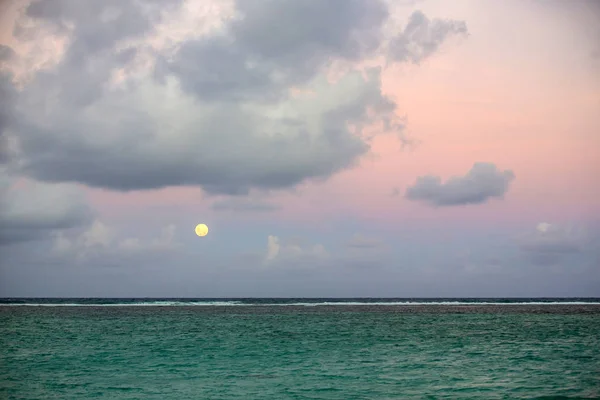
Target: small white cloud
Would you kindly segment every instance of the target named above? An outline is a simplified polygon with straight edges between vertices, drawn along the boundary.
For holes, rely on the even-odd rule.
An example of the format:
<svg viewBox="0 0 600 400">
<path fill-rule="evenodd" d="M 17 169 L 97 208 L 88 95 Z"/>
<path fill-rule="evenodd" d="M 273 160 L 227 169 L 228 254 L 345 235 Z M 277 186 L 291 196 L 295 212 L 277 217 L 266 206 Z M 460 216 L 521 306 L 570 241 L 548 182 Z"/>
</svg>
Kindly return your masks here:
<svg viewBox="0 0 600 400">
<path fill-rule="evenodd" d="M 553 227 L 552 224 L 544 222 L 540 223 L 539 223 L 536 228 L 538 232 L 544 233 L 551 229 Z"/>
<path fill-rule="evenodd" d="M 267 250 L 266 259 L 267 261 L 271 261 L 276 258 L 279 253 L 280 246 L 279 243 L 279 238 L 275 236 L 269 235 L 267 241 Z"/>
<path fill-rule="evenodd" d="M 298 244 L 286 243 L 282 243 L 280 239 L 277 236 L 269 235 L 267 239 L 267 247 L 264 259 L 266 264 L 271 264 L 275 262 L 281 262 L 316 261 L 325 259 L 329 257 L 329 253 L 322 244 L 315 244 L 311 246 L 302 246 Z"/>
<path fill-rule="evenodd" d="M 109 247 L 114 237 L 114 231 L 99 220 L 95 220 L 90 229 L 84 232 L 81 238 L 83 247 L 88 248 L 96 246 L 104 247 L 105 248 Z"/>
</svg>

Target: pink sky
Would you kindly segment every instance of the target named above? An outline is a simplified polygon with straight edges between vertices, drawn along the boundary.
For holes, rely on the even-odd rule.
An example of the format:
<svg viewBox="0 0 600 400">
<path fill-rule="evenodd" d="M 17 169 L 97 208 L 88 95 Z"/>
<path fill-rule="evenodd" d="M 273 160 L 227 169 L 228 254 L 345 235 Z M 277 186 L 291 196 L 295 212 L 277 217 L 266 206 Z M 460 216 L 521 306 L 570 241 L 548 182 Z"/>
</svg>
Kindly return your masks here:
<svg viewBox="0 0 600 400">
<path fill-rule="evenodd" d="M 46 67 L 49 73 L 15 96 L 15 122 L 8 120 L 6 137 L 22 139 L 0 182 L 10 198 L 0 220 L 12 222 L 0 237 L 13 239 L 9 262 L 0 266 L 0 293 L 147 295 L 273 295 L 297 293 L 316 296 L 315 282 L 331 282 L 331 288 L 368 288 L 350 295 L 410 295 L 414 282 L 423 282 L 421 295 L 452 293 L 446 284 L 455 282 L 459 296 L 494 292 L 500 275 L 505 295 L 598 294 L 598 224 L 600 220 L 600 26 L 600 3 L 594 0 L 427 0 L 411 2 L 389 1 L 392 15 L 387 23 L 377 21 L 377 4 L 367 0 L 331 8 L 308 7 L 307 20 L 316 12 L 329 14 L 312 26 L 298 19 L 294 3 L 286 15 L 272 7 L 245 12 L 245 20 L 228 21 L 225 37 L 213 33 L 205 43 L 200 36 L 233 12 L 227 0 L 190 1 L 141 35 L 132 31 L 112 43 L 110 24 L 75 1 L 37 12 L 49 14 L 32 21 L 31 39 L 18 40 L 10 36 L 20 8 L 30 0 L 0 3 L 0 44 L 11 46 L 17 55 L 1 66 L 14 70 L 19 84 Z M 373 124 L 365 130 L 376 134 L 370 151 L 355 165 L 328 178 L 269 193 L 251 192 L 251 198 L 282 207 L 275 211 L 215 211 L 215 201 L 248 201 L 247 197 L 207 196 L 201 185 L 219 193 L 260 185 L 285 188 L 308 176 L 322 176 L 354 160 L 361 149 L 347 135 L 333 144 L 331 132 L 339 133 L 349 120 L 359 124 L 367 109 L 378 123 L 392 119 L 379 90 L 398 105 L 396 117 L 406 120 L 404 135 L 415 143 L 402 149 L 400 137 Z M 467 175 L 476 163 L 487 163 L 474 180 L 464 180 L 445 191 L 420 180 L 409 201 L 403 194 L 421 177 L 432 175 L 443 180 Z M 374 66 L 378 61 L 360 58 L 366 55 L 392 60 L 381 64 L 381 86 L 375 73 L 361 83 L 356 73 L 338 85 L 325 80 L 360 66 Z M 363 38 L 379 22 L 385 32 L 376 50 L 361 52 L 358 41 L 331 37 Z M 122 14 L 111 23 L 123 26 L 123 18 L 144 14 L 135 3 L 120 3 Z M 266 86 L 253 87 L 255 60 L 265 69 Z M 265 102 L 263 96 L 298 89 L 297 98 Z M 197 186 L 118 192 L 120 188 L 148 188 L 193 181 Z M 114 288 L 112 270 L 95 266 L 119 266 L 121 288 Z M 120 48 L 136 49 L 131 61 L 117 61 Z M 210 226 L 207 238 L 197 238 L 193 228 L 198 223 Z M 163 71 L 151 69 L 157 54 L 168 58 Z M 281 29 L 283 41 L 272 44 L 266 31 Z M 314 66 L 301 64 L 308 53 L 321 52 Z M 36 106 L 39 99 L 57 103 L 55 109 Z M 294 140 L 306 132 L 314 136 L 298 145 Z M 45 280 L 46 271 L 58 271 L 54 282 Z M 304 267 L 316 274 L 303 282 Z M 335 64 L 330 71 L 323 70 L 332 55 Z M 349 21 L 337 17 L 348 6 Z M 248 174 L 231 170 L 242 164 Z M 409 63 L 410 58 L 423 58 L 419 65 Z M 61 29 L 65 19 L 75 28 Z M 306 100 L 306 92 L 320 93 Z"/>
<path fill-rule="evenodd" d="M 573 18 L 567 18 L 561 5 L 542 7 L 536 3 L 460 1 L 449 3 L 423 2 L 423 11 L 432 16 L 454 18 L 467 21 L 470 35 L 467 39 L 451 40 L 435 55 L 420 66 L 404 66 L 384 70 L 383 91 L 398 102 L 400 115 L 407 115 L 407 133 L 421 143 L 412 150 L 400 151 L 399 142 L 392 136 L 379 136 L 372 145 L 377 157 L 365 159 L 360 166 L 335 176 L 326 183 L 307 184 L 301 189 L 302 195 L 281 194 L 274 197 L 284 208 L 275 214 L 278 219 L 289 219 L 311 223 L 331 214 L 350 214 L 359 218 L 377 220 L 395 224 L 407 219 L 440 218 L 499 221 L 528 219 L 557 220 L 592 217 L 600 215 L 600 188 L 594 175 L 600 171 L 600 90 L 599 68 L 589 53 L 585 20 L 589 18 L 582 7 L 569 9 Z M 438 175 L 445 179 L 452 175 L 463 175 L 478 161 L 493 162 L 501 169 L 511 169 L 517 175 L 504 201 L 493 200 L 483 208 L 474 207 L 432 211 L 428 208 L 389 194 L 397 186 L 402 193 L 418 176 L 428 174 Z M 90 190 L 90 201 L 104 213 L 117 213 L 134 205 L 167 205 L 187 207 L 200 213 L 210 213 L 210 199 L 203 199 L 200 189 L 171 188 L 145 193 L 119 194 Z M 574 17 L 582 24 L 578 29 Z"/>
<path fill-rule="evenodd" d="M 517 176 L 504 201 L 493 200 L 484 211 L 455 209 L 435 211 L 434 215 L 460 218 L 519 219 L 527 216 L 535 219 L 545 214 L 554 219 L 585 218 L 600 215 L 600 187 L 593 176 L 600 171 L 600 72 L 600 60 L 591 57 L 590 30 L 597 12 L 590 12 L 590 2 L 574 2 L 570 8 L 553 1 L 547 4 L 512 1 L 502 2 L 461 0 L 452 2 L 428 1 L 419 4 L 419 8 L 432 17 L 466 20 L 470 34 L 469 38 L 449 40 L 434 56 L 418 66 L 405 65 L 386 69 L 383 74 L 383 91 L 399 104 L 399 113 L 407 117 L 407 133 L 420 144 L 412 150 L 399 151 L 399 143 L 391 136 L 377 137 L 373 143 L 373 151 L 378 157 L 364 159 L 360 166 L 335 176 L 327 182 L 303 185 L 301 197 L 286 193 L 275 196 L 275 201 L 283 206 L 276 218 L 313 221 L 333 213 L 349 213 L 360 218 L 397 222 L 407 218 L 426 218 L 432 214 L 428 208 L 389 195 L 396 186 L 401 192 L 420 175 L 431 174 L 447 178 L 452 175 L 464 175 L 476 161 L 494 162 L 500 169 L 512 169 Z M 200 188 L 169 188 L 164 190 L 125 194 L 88 189 L 89 199 L 101 212 L 112 214 L 127 210 L 131 206 L 184 206 L 202 213 L 210 213 L 210 199 L 203 198 Z M 3 41 L 8 42 L 9 31 L 6 24 L 2 30 Z M 411 10 L 398 9 L 400 19 Z"/>
</svg>

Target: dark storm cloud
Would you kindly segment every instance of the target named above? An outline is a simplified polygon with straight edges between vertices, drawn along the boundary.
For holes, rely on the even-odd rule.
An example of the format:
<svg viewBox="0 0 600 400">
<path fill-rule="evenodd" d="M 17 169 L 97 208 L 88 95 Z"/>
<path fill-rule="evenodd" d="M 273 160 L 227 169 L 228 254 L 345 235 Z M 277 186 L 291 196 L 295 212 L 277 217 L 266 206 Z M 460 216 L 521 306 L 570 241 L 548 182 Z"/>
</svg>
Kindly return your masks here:
<svg viewBox="0 0 600 400">
<path fill-rule="evenodd" d="M 239 197 L 241 198 L 230 198 L 214 202 L 210 208 L 216 211 L 246 212 L 270 212 L 282 209 L 278 205 L 257 199 Z"/>
<path fill-rule="evenodd" d="M 382 93 L 380 68 L 369 69 L 365 77 L 358 71 L 350 72 L 334 84 L 325 78 L 326 67 L 333 59 L 354 62 L 377 53 L 382 42 L 381 29 L 387 18 L 387 7 L 376 0 L 292 1 L 239 1 L 237 17 L 227 21 L 219 33 L 187 40 L 158 54 L 143 41 L 165 15 L 162 10 L 177 6 L 174 2 L 90 1 L 34 1 L 25 12 L 36 24 L 21 24 L 17 30 L 21 39 L 35 38 L 42 26 L 69 38 L 66 52 L 58 64 L 38 71 L 18 96 L 9 123 L 18 140 L 19 158 L 10 167 L 35 178 L 51 182 L 78 182 L 91 186 L 123 191 L 151 189 L 179 185 L 198 185 L 212 194 L 244 195 L 254 188 L 276 189 L 290 187 L 310 179 L 323 179 L 355 165 L 370 149 L 368 140 L 350 131 L 348 125 L 361 126 L 378 121 L 402 136 L 402 125 L 394 123 L 396 104 Z M 158 58 L 155 70 L 144 76 L 128 80 L 119 89 L 111 89 L 109 82 L 115 72 L 127 67 L 141 55 Z M 313 94 L 299 97 L 289 93 L 291 88 L 299 88 Z M 424 19 L 409 24 L 431 23 Z"/>
<path fill-rule="evenodd" d="M 424 59 L 432 55 L 449 36 L 454 35 L 467 35 L 467 27 L 464 21 L 449 20 L 437 19 L 431 20 L 420 11 L 416 11 L 410 16 L 409 21 L 404 30 L 391 40 L 389 44 L 389 58 L 394 61 L 409 61 L 417 64 Z"/>
<path fill-rule="evenodd" d="M 471 170 L 464 176 L 458 177 L 451 177 L 447 182 L 442 183 L 441 177 L 429 175 L 417 178 L 416 182 L 406 190 L 405 197 L 410 200 L 424 202 L 434 206 L 449 206 L 484 203 L 491 198 L 502 198 L 508 190 L 510 184 L 515 177 L 514 173 L 510 170 L 501 171 L 492 163 L 475 163 Z"/>
</svg>

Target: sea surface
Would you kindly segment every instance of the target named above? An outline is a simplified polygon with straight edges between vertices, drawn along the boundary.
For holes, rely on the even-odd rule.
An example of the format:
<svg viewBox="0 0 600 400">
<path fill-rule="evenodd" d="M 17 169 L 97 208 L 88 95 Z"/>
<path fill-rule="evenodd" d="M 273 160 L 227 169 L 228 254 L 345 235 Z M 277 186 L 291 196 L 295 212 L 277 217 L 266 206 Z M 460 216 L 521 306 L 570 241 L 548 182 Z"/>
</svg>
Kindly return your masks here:
<svg viewBox="0 0 600 400">
<path fill-rule="evenodd" d="M 600 299 L 0 299 L 0 399 L 344 399 L 567 399 L 600 398 Z"/>
</svg>

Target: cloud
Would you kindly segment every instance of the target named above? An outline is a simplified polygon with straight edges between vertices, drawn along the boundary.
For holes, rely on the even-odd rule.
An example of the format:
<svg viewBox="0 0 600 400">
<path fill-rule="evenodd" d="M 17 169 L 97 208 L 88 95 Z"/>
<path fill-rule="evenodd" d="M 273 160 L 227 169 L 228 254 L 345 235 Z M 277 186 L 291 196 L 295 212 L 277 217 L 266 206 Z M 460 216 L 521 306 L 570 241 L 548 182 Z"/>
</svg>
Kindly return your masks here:
<svg viewBox="0 0 600 400">
<path fill-rule="evenodd" d="M 437 51 L 440 46 L 451 35 L 466 36 L 468 32 L 465 21 L 437 19 L 431 20 L 420 11 L 416 11 L 411 14 L 408 22 L 403 31 L 393 38 L 388 45 L 388 56 L 390 60 L 404 62 L 409 61 L 416 64 L 427 58 Z"/>
<path fill-rule="evenodd" d="M 382 266 L 385 262 L 386 249 L 382 241 L 356 234 L 342 249 L 327 249 L 323 244 L 306 244 L 299 240 L 292 240 L 282 241 L 278 236 L 270 235 L 267 239 L 267 247 L 263 257 L 263 266 L 296 269 L 308 272 L 313 268 L 334 271 L 338 268 L 357 268 L 362 269 Z"/>
<path fill-rule="evenodd" d="M 500 171 L 493 163 L 475 163 L 469 172 L 465 176 L 457 177 L 452 177 L 443 184 L 440 177 L 430 175 L 418 177 L 415 183 L 406 190 L 405 197 L 410 200 L 423 202 L 433 206 L 450 206 L 485 203 L 491 198 L 503 198 L 515 176 L 511 170 Z"/>
<path fill-rule="evenodd" d="M 113 229 L 107 226 L 102 222 L 98 220 L 94 220 L 90 227 L 80 233 L 66 233 L 62 231 L 56 232 L 52 250 L 55 254 L 62 255 L 75 256 L 78 260 L 82 260 L 93 254 L 104 253 L 109 251 L 113 245 L 116 233 Z"/>
<path fill-rule="evenodd" d="M 283 265 L 290 264 L 295 265 L 302 264 L 306 265 L 318 263 L 328 259 L 330 255 L 323 245 L 319 244 L 316 244 L 312 246 L 302 246 L 298 244 L 288 243 L 282 243 L 278 236 L 269 235 L 267 239 L 267 247 L 264 259 L 264 264 L 269 265 L 278 264 Z"/>
<path fill-rule="evenodd" d="M 302 84 L 310 80 L 333 59 L 357 61 L 374 54 L 379 48 L 382 37 L 381 29 L 388 16 L 388 11 L 384 3 L 378 0 L 333 0 L 325 2 L 301 2 L 293 0 L 251 0 L 236 2 L 239 17 L 230 22 L 225 34 L 197 39 L 184 43 L 172 62 L 164 62 L 164 72 L 176 73 L 187 90 L 204 99 L 226 98 L 231 99 L 264 97 L 271 98 L 279 96 L 292 85 Z"/>
<path fill-rule="evenodd" d="M 222 211 L 239 212 L 243 213 L 248 212 L 269 212 L 278 210 L 282 207 L 259 199 L 240 197 L 236 197 L 234 198 L 229 198 L 212 203 L 211 208 L 216 211 Z"/>
<path fill-rule="evenodd" d="M 275 259 L 278 255 L 280 250 L 279 238 L 275 236 L 269 235 L 267 239 L 267 248 L 266 255 L 265 257 L 266 261 L 271 261 Z"/>
<path fill-rule="evenodd" d="M 252 189 L 284 189 L 312 179 L 323 179 L 353 166 L 370 150 L 369 140 L 363 136 L 360 127 L 377 123 L 403 138 L 395 103 L 381 92 L 381 68 L 359 69 L 361 60 L 379 56 L 384 40 L 381 29 L 389 15 L 385 3 L 374 0 L 337 0 L 322 2 L 276 1 L 238 1 L 233 18 L 224 18 L 221 28 L 206 32 L 198 26 L 184 36 L 162 28 L 175 25 L 171 19 L 180 3 L 167 1 L 33 1 L 17 25 L 17 38 L 25 44 L 47 36 L 64 45 L 64 53 L 53 63 L 42 64 L 28 72 L 31 77 L 10 103 L 11 110 L 5 129 L 19 146 L 9 166 L 15 171 L 49 182 L 79 182 L 89 186 L 121 191 L 152 189 L 182 185 L 198 185 L 211 194 L 245 195 Z M 336 60 L 350 63 L 350 71 L 334 82 L 328 78 L 329 66 Z M 429 20 L 410 21 L 410 25 L 430 24 Z"/>
<path fill-rule="evenodd" d="M 106 257 L 110 257 L 114 261 L 120 258 L 133 255 L 142 255 L 172 252 L 181 246 L 175 239 L 175 225 L 171 224 L 163 228 L 160 236 L 156 238 L 147 240 L 129 237 L 118 239 L 118 232 L 99 220 L 95 220 L 91 226 L 86 230 L 77 234 L 72 233 L 68 234 L 61 231 L 56 232 L 52 250 L 55 255 L 72 258 L 80 262 L 87 261 L 101 260 Z"/>
<path fill-rule="evenodd" d="M 0 245 L 40 239 L 55 231 L 78 227 L 88 224 L 91 220 L 93 215 L 80 189 L 72 185 L 64 184 L 49 184 L 26 180 L 17 180 L 4 174 L 0 174 Z"/>
<path fill-rule="evenodd" d="M 38 40 L 40 35 L 54 34 L 58 40 L 66 41 L 66 51 L 55 67 L 42 69 L 35 75 L 32 87 L 26 88 L 28 92 L 37 92 L 49 89 L 58 102 L 57 106 L 68 107 L 73 111 L 93 104 L 103 96 L 106 84 L 115 70 L 133 61 L 139 48 L 127 45 L 127 41 L 142 38 L 153 30 L 155 24 L 159 23 L 164 11 L 177 6 L 180 2 L 156 1 L 144 2 L 109 0 L 98 3 L 90 0 L 77 1 L 59 0 L 38 0 L 30 3 L 22 17 L 17 22 L 15 29 L 16 37 L 24 42 Z M 55 108 L 52 113 L 57 113 Z"/>
<path fill-rule="evenodd" d="M 555 224 L 544 222 L 538 224 L 535 230 L 520 236 L 518 242 L 520 250 L 536 264 L 544 265 L 557 263 L 565 257 L 574 254 L 582 252 L 585 248 L 587 241 L 587 235 L 581 228 L 569 227 L 565 227 Z"/>
</svg>

